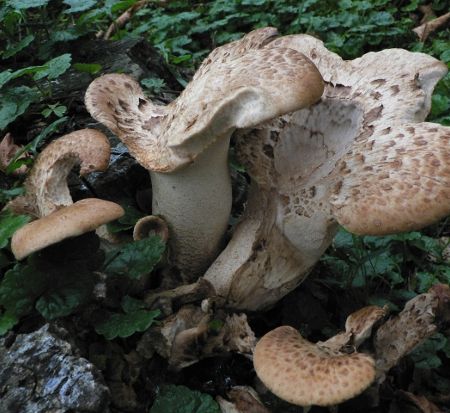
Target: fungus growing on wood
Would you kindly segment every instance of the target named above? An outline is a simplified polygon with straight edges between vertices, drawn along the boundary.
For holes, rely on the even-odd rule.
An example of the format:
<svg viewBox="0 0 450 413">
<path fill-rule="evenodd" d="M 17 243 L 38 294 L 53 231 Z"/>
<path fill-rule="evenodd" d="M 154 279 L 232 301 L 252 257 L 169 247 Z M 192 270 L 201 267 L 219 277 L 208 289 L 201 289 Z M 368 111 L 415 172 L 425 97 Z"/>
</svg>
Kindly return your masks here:
<svg viewBox="0 0 450 413">
<path fill-rule="evenodd" d="M 287 326 L 281 326 L 263 336 L 257 344 L 254 353 L 254 366 L 259 379 L 277 396 L 293 404 L 304 406 L 316 405 L 325 406 L 338 404 L 359 394 L 367 388 L 375 379 L 375 362 L 368 354 L 356 353 L 349 354 L 334 352 L 305 340 L 294 328 Z"/>
<path fill-rule="evenodd" d="M 100 226 L 122 216 L 124 212 L 121 206 L 112 202 L 96 199 L 87 199 L 79 201 L 74 204 L 67 184 L 67 176 L 73 167 L 80 165 L 80 176 L 95 171 L 102 171 L 106 169 L 109 162 L 110 150 L 109 143 L 105 135 L 100 132 L 89 129 L 83 129 L 66 135 L 52 142 L 40 153 L 24 183 L 25 195 L 16 198 L 5 207 L 17 213 L 24 213 L 32 216 L 35 220 L 16 231 L 11 241 L 11 248 L 16 258 L 20 260 L 32 253 L 70 237 L 74 237 L 96 229 Z"/>
<path fill-rule="evenodd" d="M 238 132 L 235 153 L 252 178 L 247 208 L 228 245 L 204 275 L 230 307 L 254 310 L 270 306 L 298 285 L 330 244 L 339 224 L 353 233 L 379 235 L 419 229 L 450 214 L 450 128 L 424 121 L 430 109 L 432 89 L 447 70 L 446 66 L 431 56 L 399 49 L 391 49 L 365 55 L 352 61 L 345 61 L 325 48 L 321 41 L 306 35 L 292 35 L 274 40 L 273 45 L 294 49 L 306 55 L 316 64 L 325 82 L 325 90 L 321 100 L 315 105 L 284 116 L 250 131 Z"/>
<path fill-rule="evenodd" d="M 182 271 L 187 279 L 194 279 L 203 273 L 219 252 L 228 223 L 231 206 L 231 186 L 227 161 L 227 152 L 231 135 L 235 129 L 252 127 L 281 115 L 311 105 L 319 99 L 323 91 L 323 83 L 320 74 L 308 58 L 289 47 L 273 46 L 277 31 L 271 27 L 250 32 L 242 39 L 216 49 L 207 57 L 181 95 L 166 107 L 155 105 L 147 100 L 138 84 L 128 76 L 116 74 L 102 76 L 91 84 L 86 93 L 86 105 L 92 116 L 112 130 L 128 147 L 131 153 L 151 174 L 153 190 L 153 213 L 160 215 L 168 222 L 171 233 L 170 243 L 174 262 Z"/>
</svg>

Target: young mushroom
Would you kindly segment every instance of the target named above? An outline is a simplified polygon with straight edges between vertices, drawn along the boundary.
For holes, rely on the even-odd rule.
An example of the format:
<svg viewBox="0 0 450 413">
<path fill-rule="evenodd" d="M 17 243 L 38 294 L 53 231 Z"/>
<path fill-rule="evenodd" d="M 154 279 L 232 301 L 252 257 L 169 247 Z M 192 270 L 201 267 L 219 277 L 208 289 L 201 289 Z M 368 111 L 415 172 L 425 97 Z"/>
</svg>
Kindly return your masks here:
<svg viewBox="0 0 450 413">
<path fill-rule="evenodd" d="M 125 212 L 121 206 L 112 202 L 98 199 L 86 199 L 73 203 L 67 183 L 67 176 L 73 167 L 80 165 L 80 176 L 95 171 L 102 171 L 106 169 L 109 162 L 110 150 L 108 139 L 100 132 L 89 129 L 84 129 L 66 135 L 52 142 L 40 153 L 24 183 L 25 194 L 16 198 L 4 207 L 16 213 L 28 214 L 35 219 L 15 232 L 11 241 L 11 247 L 16 259 L 20 260 L 32 253 L 70 237 L 74 237 L 96 229 L 100 226 L 122 216 Z"/>
<path fill-rule="evenodd" d="M 293 404 L 304 406 L 316 405 L 325 406 L 338 404 L 359 394 L 367 388 L 375 379 L 375 362 L 369 355 L 361 353 L 346 354 L 332 351 L 314 344 L 303 338 L 294 328 L 287 326 L 281 326 L 263 336 L 257 344 L 254 353 L 254 367 L 259 378 L 275 395 Z"/>
<path fill-rule="evenodd" d="M 391 49 L 365 55 L 352 61 L 345 61 L 325 48 L 321 41 L 306 35 L 293 35 L 279 38 L 273 42 L 277 47 L 293 48 L 311 58 L 323 76 L 326 86 L 322 99 L 314 106 L 294 112 L 250 131 L 239 131 L 235 153 L 252 178 L 247 209 L 229 244 L 204 275 L 230 307 L 254 310 L 270 306 L 298 285 L 330 244 L 340 223 L 352 233 L 378 235 L 419 229 L 450 214 L 450 128 L 424 121 L 430 109 L 432 89 L 447 70 L 446 66 L 431 56 L 399 49 Z"/>
<path fill-rule="evenodd" d="M 231 207 L 231 187 L 227 159 L 230 137 L 235 129 L 252 127 L 286 113 L 306 107 L 316 102 L 323 93 L 322 76 L 308 58 L 291 48 L 282 46 L 272 47 L 277 31 L 273 28 L 264 28 L 247 34 L 244 38 L 216 49 L 207 57 L 181 95 L 173 102 L 166 106 L 155 105 L 147 100 L 137 82 L 125 75 L 114 74 L 100 77 L 91 84 L 86 93 L 86 105 L 92 116 L 112 130 L 128 147 L 132 155 L 150 172 L 153 190 L 153 214 L 161 215 L 169 224 L 171 234 L 170 243 L 174 262 L 190 281 L 203 273 L 219 252 L 228 223 Z"/>
</svg>

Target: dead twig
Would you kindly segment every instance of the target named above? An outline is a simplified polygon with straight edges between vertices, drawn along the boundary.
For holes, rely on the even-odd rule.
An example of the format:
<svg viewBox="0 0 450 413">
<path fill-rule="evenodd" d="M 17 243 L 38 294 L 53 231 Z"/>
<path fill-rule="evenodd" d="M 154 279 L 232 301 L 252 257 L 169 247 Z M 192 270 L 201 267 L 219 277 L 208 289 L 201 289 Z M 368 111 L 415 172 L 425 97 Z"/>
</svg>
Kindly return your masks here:
<svg viewBox="0 0 450 413">
<path fill-rule="evenodd" d="M 115 20 L 109 27 L 105 33 L 99 32 L 96 37 L 101 37 L 105 40 L 109 40 L 113 34 L 114 34 L 120 29 L 125 26 L 126 23 L 133 17 L 136 12 L 144 7 L 152 1 L 161 5 L 168 3 L 168 0 L 140 0 L 130 7 Z"/>
<path fill-rule="evenodd" d="M 446 24 L 450 19 L 450 12 L 449 12 L 439 17 L 425 23 L 413 29 L 419 38 L 420 42 L 425 42 L 425 41 L 429 35 L 437 30 Z"/>
</svg>

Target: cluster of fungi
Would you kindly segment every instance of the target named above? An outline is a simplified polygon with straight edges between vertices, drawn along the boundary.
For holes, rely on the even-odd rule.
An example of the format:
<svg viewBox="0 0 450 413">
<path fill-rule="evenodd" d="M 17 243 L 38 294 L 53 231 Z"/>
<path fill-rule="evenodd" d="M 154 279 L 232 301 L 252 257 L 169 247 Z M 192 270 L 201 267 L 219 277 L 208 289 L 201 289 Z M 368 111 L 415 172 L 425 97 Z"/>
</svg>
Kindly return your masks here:
<svg viewBox="0 0 450 413">
<path fill-rule="evenodd" d="M 115 134 L 128 148 L 131 155 L 151 173 L 153 222 L 164 220 L 172 264 L 179 269 L 186 284 L 201 278 L 211 284 L 216 302 L 227 309 L 256 310 L 267 308 L 298 286 L 329 245 L 339 225 L 356 234 L 380 235 L 419 229 L 450 214 L 450 128 L 424 121 L 430 109 L 433 88 L 446 72 L 446 65 L 427 55 L 395 49 L 369 53 L 352 61 L 345 61 L 325 48 L 322 42 L 306 34 L 278 37 L 275 28 L 262 28 L 247 34 L 242 39 L 217 48 L 208 56 L 178 99 L 163 107 L 148 100 L 135 80 L 124 74 L 107 74 L 93 80 L 86 93 L 86 107 L 93 117 Z M 386 315 L 383 309 L 370 307 L 351 318 L 346 332 L 324 343 L 311 344 L 289 326 L 280 327 L 260 339 L 254 350 L 254 369 L 264 384 L 278 396 L 298 405 L 332 405 L 356 396 L 387 371 L 378 365 L 380 357 L 355 351 L 375 323 Z M 61 239 L 90 231 L 124 214 L 121 207 L 111 202 L 92 199 L 73 203 L 65 178 L 75 164 L 81 164 L 81 174 L 107 168 L 110 150 L 106 137 L 98 131 L 85 129 L 60 138 L 42 151 L 26 181 L 26 194 L 12 201 L 7 207 L 36 218 L 13 236 L 12 249 L 18 260 Z M 232 188 L 227 159 L 231 136 L 237 156 L 251 178 L 247 206 L 227 245 L 223 244 L 231 213 Z M 349 342 L 355 350 L 350 355 L 340 350 Z"/>
</svg>

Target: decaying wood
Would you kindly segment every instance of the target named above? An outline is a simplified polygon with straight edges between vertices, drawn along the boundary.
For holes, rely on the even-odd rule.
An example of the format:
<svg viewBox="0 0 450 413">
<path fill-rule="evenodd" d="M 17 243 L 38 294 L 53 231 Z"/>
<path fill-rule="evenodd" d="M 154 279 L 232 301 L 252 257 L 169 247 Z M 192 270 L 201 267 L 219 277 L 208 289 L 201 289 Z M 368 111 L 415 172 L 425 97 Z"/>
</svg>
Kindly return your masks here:
<svg viewBox="0 0 450 413">
<path fill-rule="evenodd" d="M 427 293 L 421 294 L 407 302 L 403 310 L 397 316 L 390 319 L 381 326 L 377 331 L 374 339 L 375 357 L 378 377 L 381 382 L 384 378 L 385 373 L 399 362 L 401 358 L 407 354 L 437 331 L 439 324 L 443 321 L 448 322 L 450 311 L 450 287 L 443 284 L 437 284 L 430 289 Z"/>
<path fill-rule="evenodd" d="M 430 21 L 426 22 L 415 28 L 412 30 L 418 35 L 420 42 L 425 42 L 429 35 L 442 27 L 450 21 L 450 12 L 449 12 L 441 16 Z"/>
<path fill-rule="evenodd" d="M 138 352 L 146 358 L 151 358 L 155 352 L 167 360 L 171 369 L 178 370 L 193 364 L 204 358 L 225 354 L 231 352 L 237 352 L 250 355 L 253 350 L 256 340 L 253 332 L 247 322 L 246 314 L 237 314 L 227 315 L 222 312 L 205 311 L 200 307 L 189 305 L 180 309 L 177 313 L 166 319 L 159 325 L 151 327 L 144 335 L 138 344 Z"/>
<path fill-rule="evenodd" d="M 226 393 L 230 401 L 227 400 L 219 396 L 216 399 L 219 404 L 222 413 L 270 413 L 270 411 L 263 405 L 254 389 L 248 386 L 237 386 L 230 388 L 232 389 Z"/>
</svg>

